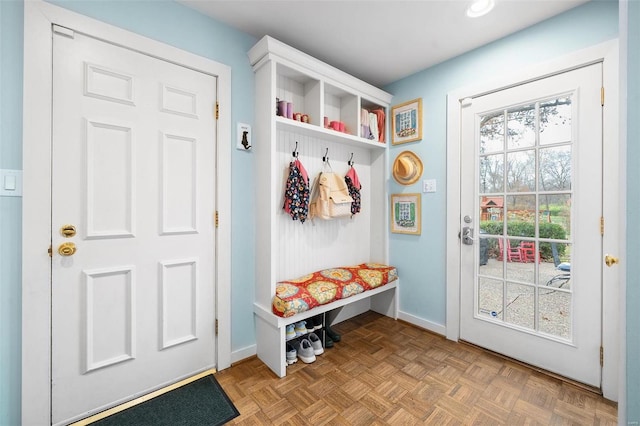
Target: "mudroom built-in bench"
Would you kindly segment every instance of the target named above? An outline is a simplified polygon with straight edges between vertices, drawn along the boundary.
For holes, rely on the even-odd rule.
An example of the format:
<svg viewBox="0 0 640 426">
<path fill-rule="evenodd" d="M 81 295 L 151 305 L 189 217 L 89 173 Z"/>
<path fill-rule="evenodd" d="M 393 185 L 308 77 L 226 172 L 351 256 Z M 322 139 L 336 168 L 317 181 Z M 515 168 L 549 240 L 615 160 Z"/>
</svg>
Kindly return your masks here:
<svg viewBox="0 0 640 426">
<path fill-rule="evenodd" d="M 256 333 L 258 357 L 280 377 L 284 377 L 286 373 L 285 352 L 285 332 L 286 326 L 305 320 L 320 314 L 333 313 L 328 317 L 323 315 L 323 328 L 327 321 L 338 319 L 340 315 L 350 317 L 371 310 L 397 319 L 398 305 L 397 291 L 399 282 L 396 268 L 378 263 L 364 263 L 359 265 L 325 269 L 291 280 L 278 282 L 270 313 L 258 304 L 253 305 L 256 316 Z"/>
<path fill-rule="evenodd" d="M 255 111 L 254 136 L 250 154 L 254 161 L 255 186 L 254 190 L 256 247 L 254 316 L 257 356 L 280 377 L 286 376 L 286 326 L 320 315 L 333 324 L 371 310 L 397 319 L 399 296 L 399 282 L 395 271 L 386 270 L 387 282 L 376 285 L 363 285 L 355 280 L 347 287 L 332 289 L 326 294 L 316 294 L 320 299 L 310 300 L 307 286 L 299 294 L 308 300 L 288 301 L 281 297 L 288 291 L 295 291 L 292 282 L 311 274 L 369 264 L 388 268 L 389 200 L 388 188 L 389 170 L 388 117 L 392 95 L 266 35 L 248 53 L 255 75 Z M 318 219 L 302 221 L 294 219 L 283 210 L 283 198 L 290 164 L 294 159 L 303 164 L 310 181 L 329 168 L 333 173 L 345 176 L 353 167 L 357 172 L 360 185 L 360 211 L 352 216 L 327 220 Z M 334 290 L 341 297 L 324 298 Z M 372 131 L 374 122 L 378 124 L 378 133 Z"/>
</svg>

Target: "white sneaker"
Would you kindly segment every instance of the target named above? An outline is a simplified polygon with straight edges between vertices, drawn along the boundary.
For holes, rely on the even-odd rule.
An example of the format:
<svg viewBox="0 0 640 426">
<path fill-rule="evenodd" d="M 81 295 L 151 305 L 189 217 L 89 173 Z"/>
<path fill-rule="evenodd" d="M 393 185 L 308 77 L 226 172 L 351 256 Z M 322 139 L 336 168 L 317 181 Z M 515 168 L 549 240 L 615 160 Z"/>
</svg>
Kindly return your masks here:
<svg viewBox="0 0 640 426">
<path fill-rule="evenodd" d="M 305 363 L 311 363 L 317 360 L 316 358 L 313 347 L 308 339 L 301 339 L 299 346 L 295 349 L 297 349 L 297 356 Z"/>
<path fill-rule="evenodd" d="M 314 333 L 310 333 L 308 337 L 308 341 L 309 340 L 314 351 L 315 356 L 316 355 L 320 355 L 324 353 L 322 342 L 318 336 Z"/>
</svg>

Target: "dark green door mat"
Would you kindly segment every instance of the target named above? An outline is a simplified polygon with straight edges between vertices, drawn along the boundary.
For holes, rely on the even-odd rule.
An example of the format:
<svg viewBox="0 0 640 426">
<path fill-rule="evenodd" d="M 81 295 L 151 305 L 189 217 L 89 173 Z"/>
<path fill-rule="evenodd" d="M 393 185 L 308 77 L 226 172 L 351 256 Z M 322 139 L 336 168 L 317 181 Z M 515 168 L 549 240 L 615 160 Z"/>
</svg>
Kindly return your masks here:
<svg viewBox="0 0 640 426">
<path fill-rule="evenodd" d="M 221 425 L 240 415 L 238 411 L 212 374 L 199 379 L 135 406 L 90 424 L 97 426 L 115 426 L 130 425 L 141 426 L 145 425 L 162 426 L 212 426 Z"/>
</svg>

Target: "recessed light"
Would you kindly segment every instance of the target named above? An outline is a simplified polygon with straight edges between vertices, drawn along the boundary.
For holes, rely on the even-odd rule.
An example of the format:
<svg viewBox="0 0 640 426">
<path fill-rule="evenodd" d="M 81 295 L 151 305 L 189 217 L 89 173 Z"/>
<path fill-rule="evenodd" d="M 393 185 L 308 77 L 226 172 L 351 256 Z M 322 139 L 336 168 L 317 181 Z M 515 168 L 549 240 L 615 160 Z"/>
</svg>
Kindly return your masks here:
<svg viewBox="0 0 640 426">
<path fill-rule="evenodd" d="M 472 17 L 478 17 L 482 16 L 486 14 L 492 10 L 494 6 L 494 0 L 474 0 L 468 7 L 466 11 L 467 16 Z"/>
</svg>

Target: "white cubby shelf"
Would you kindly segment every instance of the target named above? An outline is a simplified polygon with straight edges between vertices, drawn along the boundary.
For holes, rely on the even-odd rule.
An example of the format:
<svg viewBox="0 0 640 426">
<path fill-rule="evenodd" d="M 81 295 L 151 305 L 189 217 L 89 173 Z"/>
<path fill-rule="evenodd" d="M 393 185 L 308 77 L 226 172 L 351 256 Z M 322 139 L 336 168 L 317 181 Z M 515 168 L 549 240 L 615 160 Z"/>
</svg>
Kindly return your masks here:
<svg viewBox="0 0 640 426">
<path fill-rule="evenodd" d="M 254 313 L 258 356 L 279 376 L 285 376 L 285 326 L 296 321 L 333 310 L 331 317 L 338 321 L 371 309 L 395 318 L 397 314 L 397 282 L 386 286 L 379 291 L 370 292 L 288 318 L 277 317 L 270 311 L 277 281 L 295 278 L 318 270 L 367 262 L 388 263 L 389 195 L 388 144 L 362 137 L 361 109 L 381 109 L 388 115 L 392 95 L 269 36 L 265 36 L 247 53 L 255 74 L 255 117 L 253 146 L 255 182 L 256 228 L 255 292 Z M 323 168 L 322 158 L 327 152 L 333 172 L 342 173 L 348 170 L 348 160 L 352 158 L 361 183 L 362 211 L 352 218 L 324 221 L 293 221 L 282 209 L 284 186 L 289 163 L 296 145 L 311 182 Z M 277 100 L 293 103 L 293 111 L 308 116 L 308 123 L 278 115 Z M 325 127 L 323 118 L 344 123 L 344 132 Z M 387 137 L 389 118 L 387 118 L 384 132 Z"/>
</svg>

